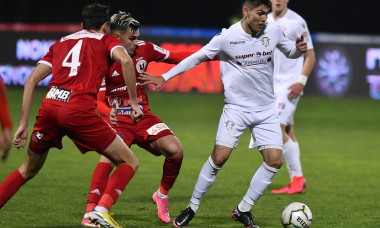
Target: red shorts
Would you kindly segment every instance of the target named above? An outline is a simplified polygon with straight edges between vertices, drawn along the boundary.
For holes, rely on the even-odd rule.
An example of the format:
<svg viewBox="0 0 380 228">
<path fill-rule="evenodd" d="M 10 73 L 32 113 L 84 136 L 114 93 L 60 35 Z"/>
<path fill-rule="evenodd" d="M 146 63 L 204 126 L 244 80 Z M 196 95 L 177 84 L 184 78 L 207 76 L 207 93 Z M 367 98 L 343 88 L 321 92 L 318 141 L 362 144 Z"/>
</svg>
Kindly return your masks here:
<svg viewBox="0 0 380 228">
<path fill-rule="evenodd" d="M 46 153 L 52 146 L 62 150 L 62 138 L 66 135 L 72 140 L 83 154 L 89 151 L 93 151 L 102 152 L 112 143 L 116 136 L 116 133 L 114 129 L 94 112 L 87 112 L 47 103 L 43 103 L 41 107 L 39 113 L 36 118 L 36 121 L 29 145 L 29 147 L 33 152 L 40 153 Z"/>
<path fill-rule="evenodd" d="M 112 125 L 110 122 L 108 117 L 104 117 L 104 120 L 114 127 L 119 135 L 130 148 L 132 144 L 136 144 L 142 148 L 157 156 L 161 155 L 161 153 L 152 149 L 150 146 L 150 143 L 158 139 L 168 135 L 175 135 L 155 114 L 147 112 L 138 122 L 137 124 L 134 123 L 129 115 L 118 115 L 118 126 Z"/>
</svg>

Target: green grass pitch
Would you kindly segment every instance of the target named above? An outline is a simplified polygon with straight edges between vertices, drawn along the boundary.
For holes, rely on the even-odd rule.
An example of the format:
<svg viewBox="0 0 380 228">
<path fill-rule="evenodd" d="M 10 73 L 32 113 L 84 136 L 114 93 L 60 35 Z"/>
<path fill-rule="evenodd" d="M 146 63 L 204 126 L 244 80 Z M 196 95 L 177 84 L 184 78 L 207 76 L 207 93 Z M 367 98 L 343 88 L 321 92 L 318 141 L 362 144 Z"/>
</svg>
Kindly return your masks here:
<svg viewBox="0 0 380 228">
<path fill-rule="evenodd" d="M 280 217 L 283 208 L 288 204 L 295 201 L 306 203 L 313 213 L 313 228 L 357 227 L 370 228 L 380 227 L 380 180 L 378 176 L 380 172 L 380 102 L 364 98 L 329 99 L 320 97 L 304 96 L 301 100 L 295 118 L 296 133 L 301 149 L 301 157 L 304 174 L 307 180 L 306 194 L 290 195 L 271 195 L 270 190 L 281 187 L 290 181 L 285 164 L 274 178 L 270 187 L 253 208 L 254 220 L 262 228 L 281 227 Z M 85 208 L 92 173 L 98 161 L 98 155 L 93 151 L 83 156 L 69 139 L 64 138 L 64 148 L 60 151 L 56 149 L 51 150 L 44 167 L 36 177 L 24 185 L 19 191 L 0 211 L 0 227 L 17 227 L 52 228 L 79 227 Z M 212 151 L 219 119 L 223 105 L 223 95 L 149 93 L 152 110 L 175 132 L 184 147 L 184 159 L 181 172 L 170 194 L 169 206 L 171 218 L 175 218 L 186 206 L 189 200 L 200 169 Z M 239 203 L 246 192 L 252 176 L 262 162 L 262 158 L 258 150 L 248 150 L 249 133 L 247 130 L 241 138 L 239 145 L 218 175 L 216 181 L 202 201 L 198 213 L 188 227 L 244 227 L 231 218 L 231 211 Z M 159 186 L 162 170 L 163 157 L 155 157 L 134 145 L 133 150 L 140 162 L 139 170 L 117 202 L 111 210 L 115 213 L 114 218 L 124 227 L 173 227 L 172 224 L 164 224 L 158 219 L 156 206 L 151 202 L 151 195 Z M 0 182 L 21 165 L 27 149 L 19 151 L 12 147 L 7 163 L 0 164 Z M 22 90 L 13 88 L 8 90 L 12 119 L 17 130 L 19 120 L 22 95 Z M 29 133 L 31 132 L 45 90 L 36 90 L 35 97 L 30 118 Z"/>
</svg>

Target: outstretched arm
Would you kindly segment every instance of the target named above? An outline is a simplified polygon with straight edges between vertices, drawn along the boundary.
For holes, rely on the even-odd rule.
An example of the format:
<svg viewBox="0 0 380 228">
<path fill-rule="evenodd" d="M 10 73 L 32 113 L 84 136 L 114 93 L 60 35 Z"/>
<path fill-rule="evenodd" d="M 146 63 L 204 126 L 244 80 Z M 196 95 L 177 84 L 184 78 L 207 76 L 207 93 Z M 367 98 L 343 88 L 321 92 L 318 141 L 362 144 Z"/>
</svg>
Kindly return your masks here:
<svg viewBox="0 0 380 228">
<path fill-rule="evenodd" d="M 177 65 L 167 72 L 158 77 L 154 75 L 145 72 L 141 74 L 140 75 L 139 79 L 143 81 L 143 85 L 150 84 L 151 84 L 155 85 L 154 90 L 157 90 L 161 88 L 165 82 L 178 75 L 186 72 L 193 68 L 199 64 L 207 60 L 209 58 L 202 52 L 204 51 L 200 50 L 182 61 Z"/>
</svg>

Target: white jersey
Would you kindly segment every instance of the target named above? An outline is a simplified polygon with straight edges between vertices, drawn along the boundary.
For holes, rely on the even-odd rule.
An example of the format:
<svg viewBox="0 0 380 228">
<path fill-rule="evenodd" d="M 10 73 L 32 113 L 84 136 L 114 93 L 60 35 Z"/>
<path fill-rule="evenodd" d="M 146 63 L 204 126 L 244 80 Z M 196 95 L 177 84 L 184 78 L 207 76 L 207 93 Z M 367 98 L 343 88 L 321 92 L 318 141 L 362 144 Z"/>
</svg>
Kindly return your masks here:
<svg viewBox="0 0 380 228">
<path fill-rule="evenodd" d="M 255 38 L 244 31 L 240 22 L 234 24 L 228 29 L 223 29 L 221 33 L 217 35 L 205 46 L 201 49 L 208 58 L 212 59 L 219 54 L 221 79 L 224 86 L 225 103 L 226 107 L 246 111 L 255 111 L 267 109 L 274 104 L 273 77 L 273 54 L 276 47 L 287 55 L 293 58 L 299 57 L 302 53 L 296 48 L 295 43 L 285 37 L 280 27 L 276 24 L 268 21 L 264 30 L 259 33 Z"/>
<path fill-rule="evenodd" d="M 289 86 L 297 82 L 302 72 L 303 65 L 304 61 L 304 56 L 297 59 L 289 59 L 277 49 L 276 49 L 274 53 L 274 84 L 275 94 L 282 90 L 287 90 Z M 275 21 L 272 13 L 268 14 L 268 21 L 273 22 L 279 24 L 284 33 L 286 37 L 292 41 L 296 41 L 297 37 L 304 36 L 304 41 L 307 43 L 308 49 L 313 49 L 312 41 L 307 25 L 306 21 L 299 15 L 291 10 L 289 8 L 283 17 Z"/>
</svg>

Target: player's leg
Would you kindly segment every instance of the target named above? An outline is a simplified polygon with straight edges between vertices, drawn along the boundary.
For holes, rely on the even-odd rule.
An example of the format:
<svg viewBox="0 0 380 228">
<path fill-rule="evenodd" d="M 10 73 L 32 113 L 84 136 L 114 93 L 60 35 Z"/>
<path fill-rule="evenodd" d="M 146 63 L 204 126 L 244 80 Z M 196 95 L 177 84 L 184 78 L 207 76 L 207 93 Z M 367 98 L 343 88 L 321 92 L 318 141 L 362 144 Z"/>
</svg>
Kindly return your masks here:
<svg viewBox="0 0 380 228">
<path fill-rule="evenodd" d="M 160 188 L 156 191 L 154 193 L 152 197 L 154 203 L 157 204 L 158 210 L 158 216 L 163 222 L 168 223 L 170 222 L 170 219 L 168 207 L 168 194 L 170 190 L 173 186 L 179 174 L 180 169 L 182 164 L 183 156 L 183 151 L 182 146 L 178 139 L 173 135 L 166 135 L 154 141 L 150 144 L 151 148 L 156 151 L 165 156 L 165 160 L 163 166 L 163 173 L 161 181 Z"/>
<path fill-rule="evenodd" d="M 237 145 L 240 137 L 246 128 L 246 126 L 243 120 L 244 116 L 244 113 L 236 110 L 229 109 L 224 106 L 223 112 L 220 119 L 217 133 L 215 146 L 212 154 L 204 164 L 200 172 L 189 204 L 186 210 L 185 210 L 173 221 L 174 227 L 182 227 L 187 225 L 193 218 L 197 210 L 201 200 L 208 190 L 211 187 L 215 180 L 218 172 L 228 159 L 232 151 Z"/>
<path fill-rule="evenodd" d="M 220 145 L 215 145 L 212 155 L 208 159 L 204 164 L 199 174 L 197 182 L 196 182 L 190 202 L 185 210 L 172 222 L 175 227 L 182 227 L 187 225 L 193 218 L 198 209 L 201 200 L 206 193 L 215 181 L 217 173 L 228 159 L 232 151 L 232 148 Z"/>
<path fill-rule="evenodd" d="M 232 215 L 235 219 L 243 223 L 247 227 L 257 227 L 252 219 L 251 208 L 257 202 L 261 196 L 269 186 L 274 176 L 282 165 L 282 140 L 281 129 L 279 125 L 278 117 L 275 113 L 275 108 L 259 112 L 254 114 L 255 121 L 250 125 L 251 132 L 253 140 L 251 141 L 250 148 L 258 148 L 263 157 L 263 162 L 252 178 L 248 189 L 242 200 L 234 210 L 233 209 Z"/>
<path fill-rule="evenodd" d="M 291 183 L 286 185 L 282 189 L 273 190 L 272 193 L 289 193 L 293 180 L 294 175 L 295 177 L 295 172 L 299 172 L 300 166 L 299 160 L 297 158 L 297 153 L 299 153 L 299 148 L 297 149 L 298 145 L 293 137 L 289 135 L 290 131 L 289 130 L 294 123 L 294 116 L 297 105 L 299 101 L 299 98 L 293 99 L 288 99 L 288 92 L 289 91 L 285 90 L 277 97 L 276 101 L 278 104 L 278 111 L 281 127 L 283 138 L 283 157 L 286 164 L 290 179 Z M 294 190 L 291 191 L 294 192 Z"/>
<path fill-rule="evenodd" d="M 4 206 L 7 201 L 18 191 L 23 184 L 34 177 L 39 171 L 42 167 L 46 159 L 48 152 L 41 154 L 36 153 L 28 149 L 28 152 L 24 161 L 22 165 L 16 170 L 6 178 L 0 187 L 0 210 Z"/>
<path fill-rule="evenodd" d="M 90 221 L 105 227 L 121 227 L 113 220 L 109 214 L 109 211 L 111 207 L 117 200 L 137 170 L 138 166 L 138 162 L 132 151 L 129 149 L 119 136 L 116 136 L 114 140 L 101 154 L 108 158 L 113 163 L 117 166 L 116 170 L 112 174 L 109 180 L 102 196 L 98 204 L 93 211 L 89 213 Z"/>
<path fill-rule="evenodd" d="M 300 157 L 300 150 L 298 142 L 296 139 L 294 131 L 294 125 L 290 125 L 285 128 L 286 133 L 289 137 L 289 141 L 291 141 L 292 142 L 290 148 L 288 149 L 286 158 L 284 154 L 284 159 L 285 159 L 287 163 L 287 167 L 289 171 L 291 179 L 291 182 L 289 190 L 287 193 L 290 194 L 302 193 L 305 192 L 306 185 L 306 181 L 303 175 Z M 284 145 L 284 153 L 285 151 L 285 143 Z"/>
<path fill-rule="evenodd" d="M 100 158 L 99 162 L 96 167 L 93 173 L 91 181 L 90 190 L 88 196 L 86 210 L 81 225 L 91 227 L 99 227 L 99 225 L 97 225 L 89 221 L 89 219 L 88 215 L 96 206 L 99 202 L 104 192 L 108 182 L 109 177 L 113 169 L 114 165 L 109 159 L 104 156 L 101 155 Z"/>
</svg>

